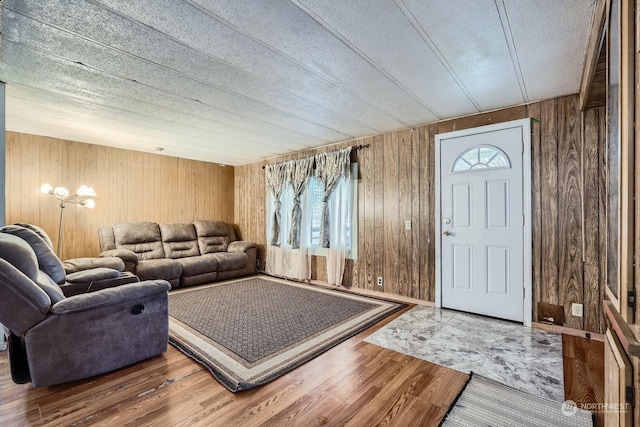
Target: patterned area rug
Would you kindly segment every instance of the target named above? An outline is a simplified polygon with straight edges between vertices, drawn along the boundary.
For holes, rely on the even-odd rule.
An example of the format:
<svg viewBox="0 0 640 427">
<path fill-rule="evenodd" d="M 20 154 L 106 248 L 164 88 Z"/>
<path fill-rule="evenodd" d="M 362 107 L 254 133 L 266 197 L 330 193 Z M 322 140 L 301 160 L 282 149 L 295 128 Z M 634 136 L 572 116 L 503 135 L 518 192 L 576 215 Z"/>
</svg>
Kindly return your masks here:
<svg viewBox="0 0 640 427">
<path fill-rule="evenodd" d="M 169 294 L 170 330 L 170 343 L 208 368 L 215 377 L 232 392 L 250 389 L 268 382 L 293 369 L 404 307 L 403 304 L 290 282 L 255 277 L 247 279 L 175 291 Z"/>
<path fill-rule="evenodd" d="M 562 403 L 529 394 L 473 373 L 470 379 L 460 394 L 441 423 L 441 426 L 453 427 L 500 426 L 509 427 L 524 426 L 541 427 L 545 426 L 552 427 L 572 426 L 579 427 L 593 427 L 593 414 L 589 412 L 568 404 L 569 401 Z"/>
</svg>

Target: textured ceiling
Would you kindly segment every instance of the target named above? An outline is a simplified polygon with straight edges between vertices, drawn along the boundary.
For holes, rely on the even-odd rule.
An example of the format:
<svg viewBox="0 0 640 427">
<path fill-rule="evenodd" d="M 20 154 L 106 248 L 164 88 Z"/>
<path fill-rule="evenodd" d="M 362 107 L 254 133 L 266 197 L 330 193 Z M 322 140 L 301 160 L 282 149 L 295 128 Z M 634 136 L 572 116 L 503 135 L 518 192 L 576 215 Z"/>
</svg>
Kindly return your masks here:
<svg viewBox="0 0 640 427">
<path fill-rule="evenodd" d="M 153 152 L 155 147 L 164 147 L 163 154 L 233 165 L 238 165 L 303 149 L 435 121 L 578 92 L 595 0 L 244 0 L 224 1 L 202 0 L 1 0 L 0 80 L 6 82 L 6 129 L 122 148 Z"/>
</svg>

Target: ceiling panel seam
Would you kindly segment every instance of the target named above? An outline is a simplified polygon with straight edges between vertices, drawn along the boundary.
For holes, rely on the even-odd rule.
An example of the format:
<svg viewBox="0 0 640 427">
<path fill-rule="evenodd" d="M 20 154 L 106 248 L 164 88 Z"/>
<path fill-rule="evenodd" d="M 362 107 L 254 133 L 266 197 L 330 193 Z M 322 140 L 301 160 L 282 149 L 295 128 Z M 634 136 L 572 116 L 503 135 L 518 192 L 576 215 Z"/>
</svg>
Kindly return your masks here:
<svg viewBox="0 0 640 427">
<path fill-rule="evenodd" d="M 112 141 L 108 141 L 108 146 L 106 142 L 101 144 L 99 143 L 96 145 L 101 145 L 109 147 L 114 147 L 132 151 L 143 152 L 150 152 L 141 149 L 137 149 L 127 146 L 120 146 L 114 145 Z M 47 124 L 46 127 L 49 128 L 53 127 L 58 128 L 67 129 L 74 132 L 78 129 L 58 124 Z M 36 125 L 42 125 L 42 122 L 28 119 L 23 117 L 19 117 L 14 120 L 25 122 L 30 122 Z M 206 162 L 213 163 L 223 163 L 229 165 L 234 165 L 235 161 L 227 161 L 234 157 L 229 157 L 222 162 L 218 160 L 211 160 Z M 235 157 L 240 162 L 252 161 L 252 160 L 236 154 Z M 165 156 L 170 155 L 166 151 L 162 154 L 153 151 L 152 154 L 163 155 Z M 192 159 L 197 160 L 204 161 L 201 156 L 197 157 L 192 157 Z M 201 151 L 191 150 L 192 153 Z M 90 130 L 89 129 L 89 133 L 96 133 Z M 8 119 L 12 119 L 12 117 L 8 115 Z M 14 131 L 19 132 L 19 129 Z M 10 131 L 12 129 L 6 129 Z M 58 139 L 64 139 L 63 137 Z"/>
<path fill-rule="evenodd" d="M 165 133 L 172 133 L 184 137 L 193 138 L 205 141 L 204 137 L 154 127 L 143 124 L 139 122 L 133 122 L 120 119 L 118 121 L 131 125 Z M 69 111 L 97 119 L 113 121 L 117 119 L 102 115 L 93 114 L 84 110 L 81 111 L 73 107 L 64 108 L 47 105 L 43 108 L 50 110 L 61 112 Z M 282 147 L 274 146 L 248 140 L 243 138 L 231 137 L 235 139 L 243 139 L 245 146 L 251 146 L 256 147 L 265 146 L 274 148 L 277 153 L 278 149 L 282 150 Z M 245 150 L 238 150 L 236 147 L 232 152 L 226 149 L 216 148 L 216 154 L 225 153 L 242 157 L 246 154 Z M 38 105 L 35 101 L 17 96 L 11 95 L 6 98 L 14 99 Z M 141 132 L 127 130 L 128 133 L 136 133 L 150 137 L 157 138 L 157 135 Z M 128 111 L 112 107 L 107 107 L 112 110 L 128 112 Z M 199 148 L 206 146 L 195 142 L 193 145 Z M 211 131 L 207 131 L 213 134 L 219 134 L 226 137 L 223 133 Z M 103 125 L 104 128 L 111 129 L 116 129 L 108 125 Z M 183 142 L 173 139 L 167 141 L 174 141 L 178 144 Z M 13 107 L 12 111 L 20 108 Z M 248 151 L 253 154 L 252 148 Z M 306 149 L 304 146 L 298 149 Z M 143 114 L 137 114 L 141 116 L 146 116 Z"/>
<path fill-rule="evenodd" d="M 159 67 L 187 79 L 241 98 L 258 105 L 261 105 L 281 114 L 333 131 L 342 135 L 347 139 L 356 137 L 350 134 L 323 124 L 307 119 L 258 100 L 239 93 L 192 77 L 181 72 L 136 55 L 108 45 L 80 34 L 40 20 L 34 17 L 25 15 L 19 11 L 4 7 L 5 9 L 40 23 L 57 29 L 87 41 L 125 55 Z M 374 132 L 379 132 L 377 129 L 371 128 L 368 124 L 362 123 L 343 114 L 335 112 L 313 102 L 313 104 L 324 110 L 352 121 L 369 128 Z M 146 85 L 139 81 L 125 77 L 120 76 L 83 63 L 84 65 L 108 75 Z M 144 24 L 126 17 L 123 18 L 144 26 L 150 28 Z M 206 54 L 181 43 L 177 42 L 189 49 L 201 53 Z M 170 38 L 172 37 L 155 29 L 153 30 Z M 183 98 L 201 102 L 206 105 L 203 101 L 186 97 Z M 13 41 L 15 43 L 30 48 L 32 47 Z M 295 94 L 291 94 L 298 98 L 305 99 Z M 62 57 L 56 56 L 62 59 L 67 59 Z M 42 50 L 33 48 L 35 50 L 41 51 Z M 163 90 L 156 87 L 154 89 Z M 252 117 L 247 114 L 246 117 Z"/>
<path fill-rule="evenodd" d="M 256 120 L 266 124 L 288 131 L 299 133 L 304 136 L 309 136 L 327 142 L 334 142 L 318 136 L 310 135 L 305 134 L 294 129 L 290 129 L 279 125 L 261 120 Z M 66 62 L 75 67 L 80 67 L 92 68 L 85 65 L 41 51 L 37 49 L 26 46 L 23 47 L 43 53 L 43 54 Z M 249 131 L 253 131 L 251 129 L 242 127 L 235 124 L 225 122 L 213 119 L 209 117 L 204 117 L 193 114 L 189 114 L 190 115 L 201 119 L 219 123 L 225 126 L 232 126 Z M 164 106 L 160 106 L 137 98 L 135 101 L 144 103 L 156 108 L 161 108 L 178 113 L 188 114 L 168 107 Z M 73 98 L 80 99 L 67 92 L 52 91 L 43 87 L 33 86 L 28 86 L 23 84 L 22 86 L 29 87 L 33 87 L 42 90 L 67 96 Z M 203 105 L 214 110 L 220 110 L 244 119 L 247 117 L 234 112 L 229 111 L 207 104 L 202 103 Z M 15 68 L 30 71 L 19 65 L 10 65 Z M 159 120 L 167 120 L 147 115 L 145 116 Z M 134 114 L 138 114 L 136 111 L 122 110 Z M 117 78 L 131 82 L 131 80 L 117 77 Z M 298 144 L 308 147 L 312 147 L 309 145 L 303 144 Z M 181 98 L 190 101 L 194 101 L 188 98 Z M 278 138 L 277 134 L 272 137 Z M 270 133 L 265 130 L 266 135 Z M 109 107 L 113 109 L 118 107 Z M 10 42 L 19 45 L 18 43 Z"/>
<path fill-rule="evenodd" d="M 242 30 L 223 18 L 213 12 L 194 3 L 190 0 L 185 0 L 190 5 L 232 29 L 242 35 L 250 39 L 280 56 L 294 63 L 300 67 L 312 73 L 331 85 L 369 105 L 372 108 L 399 122 L 404 126 L 410 126 L 406 122 L 392 113 L 382 109 L 367 99 L 345 87 L 327 76 L 310 67 L 280 50 Z M 429 110 L 434 114 L 433 111 Z"/>
<path fill-rule="evenodd" d="M 512 62 L 514 71 L 519 84 L 524 103 L 529 103 L 529 98 L 517 51 L 504 1 L 505 0 L 494 0 L 502 26 L 504 36 L 508 47 Z"/>
<path fill-rule="evenodd" d="M 328 142 L 336 142 L 317 135 L 311 134 L 300 130 L 287 127 L 251 116 L 245 115 L 194 99 L 178 95 L 159 88 L 150 86 L 135 80 L 107 73 L 97 68 L 75 61 L 46 52 L 36 48 L 11 41 L 5 40 L 7 42 L 38 52 L 43 55 L 51 57 L 67 63 L 74 67 L 83 67 L 97 72 L 105 76 L 141 85 L 149 88 L 186 101 L 199 103 L 214 110 L 218 110 L 230 114 L 234 115 L 246 120 L 253 120 L 267 124 L 285 130 L 294 132 L 307 137 L 313 137 Z M 13 65 L 17 68 L 25 68 Z"/>
<path fill-rule="evenodd" d="M 361 57 L 371 65 L 390 81 L 400 88 L 426 109 L 440 120 L 445 118 L 432 107 L 427 104 L 421 99 L 417 95 L 389 73 L 381 66 L 336 29 L 307 7 L 298 0 L 288 0 L 301 9 L 305 13 L 317 22 L 335 37 L 353 51 Z"/>
<path fill-rule="evenodd" d="M 483 111 L 482 110 L 478 103 L 472 95 L 462 80 L 455 71 L 445 56 L 431 38 L 428 33 L 420 23 L 412 12 L 403 0 L 394 0 L 397 6 L 410 22 L 416 31 L 445 68 L 468 99 L 476 109 L 477 112 Z"/>
<path fill-rule="evenodd" d="M 356 118 L 332 110 L 308 97 L 304 96 L 265 78 L 260 75 L 240 67 L 223 59 L 193 47 L 185 43 L 179 39 L 144 23 L 125 15 L 98 1 L 94 0 L 88 0 L 100 7 L 127 20 L 151 30 L 166 37 L 190 50 L 198 53 L 234 69 L 239 72 L 255 78 L 271 86 L 298 98 L 313 104 L 334 114 L 355 122 L 364 126 L 371 127 L 370 124 L 361 122 Z M 366 99 L 334 82 L 280 51 L 242 31 L 233 25 L 208 10 L 203 8 L 189 0 L 186 0 L 185 3 L 216 20 L 240 34 L 250 39 L 280 56 L 286 58 L 297 66 L 305 69 L 340 90 L 358 99 L 373 109 L 405 125 L 398 117 L 380 108 Z M 371 128 L 374 132 L 380 132 L 380 130 Z"/>
<path fill-rule="evenodd" d="M 264 146 L 276 149 L 282 149 L 282 146 L 275 146 L 267 143 L 249 140 L 245 138 L 224 134 L 223 132 L 200 128 L 193 126 L 188 127 L 192 129 L 197 129 L 224 137 L 241 140 L 245 145 L 259 147 Z M 123 119 L 119 119 L 121 122 L 149 129 L 166 132 L 203 140 L 201 136 L 154 127 L 145 125 L 138 121 L 134 122 Z M 116 120 L 106 115 L 98 115 L 73 107 L 67 106 L 67 110 L 97 119 Z M 107 105 L 107 109 L 117 111 L 128 113 L 134 115 L 156 119 L 154 117 L 138 112 L 123 109 Z M 11 98 L 38 105 L 35 101 L 15 95 L 11 95 L 6 98 Z M 64 107 L 59 107 L 46 105 L 45 108 L 64 112 Z M 173 123 L 180 126 L 184 124 L 177 122 L 172 122 L 167 119 L 162 121 L 168 123 Z M 57 93 L 46 89 L 38 88 L 38 89 L 46 92 Z M 308 146 L 304 146 L 300 149 L 312 148 Z M 234 153 L 239 150 L 234 149 Z M 216 150 L 220 150 L 218 147 Z"/>
</svg>

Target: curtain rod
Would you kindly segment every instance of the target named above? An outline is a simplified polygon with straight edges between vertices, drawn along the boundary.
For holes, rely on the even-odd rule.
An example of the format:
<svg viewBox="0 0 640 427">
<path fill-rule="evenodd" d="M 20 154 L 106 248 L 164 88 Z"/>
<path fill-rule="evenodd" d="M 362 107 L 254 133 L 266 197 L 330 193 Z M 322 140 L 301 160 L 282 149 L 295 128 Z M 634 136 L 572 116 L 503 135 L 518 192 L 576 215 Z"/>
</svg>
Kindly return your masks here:
<svg viewBox="0 0 640 427">
<path fill-rule="evenodd" d="M 369 144 L 362 144 L 358 145 L 351 146 L 352 149 L 360 150 L 359 149 L 367 148 L 371 145 Z M 265 169 L 266 167 L 266 165 L 264 165 L 263 164 L 262 169 Z M 282 162 L 275 162 L 278 163 L 284 163 Z M 342 147 L 345 148 L 347 147 Z M 294 160 L 296 159 L 291 159 Z"/>
</svg>

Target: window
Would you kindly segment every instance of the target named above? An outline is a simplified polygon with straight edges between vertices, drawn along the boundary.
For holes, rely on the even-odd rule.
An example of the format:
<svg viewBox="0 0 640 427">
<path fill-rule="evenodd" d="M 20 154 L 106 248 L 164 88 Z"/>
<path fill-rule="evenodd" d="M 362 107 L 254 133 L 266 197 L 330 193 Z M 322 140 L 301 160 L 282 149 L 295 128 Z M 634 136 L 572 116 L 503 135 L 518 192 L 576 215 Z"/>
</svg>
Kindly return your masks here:
<svg viewBox="0 0 640 427">
<path fill-rule="evenodd" d="M 501 150 L 494 146 L 487 145 L 485 146 L 477 146 L 464 151 L 455 161 L 452 168 L 452 173 L 470 172 L 474 171 L 492 169 L 507 169 L 511 167 L 510 162 L 506 154 Z"/>
<path fill-rule="evenodd" d="M 308 190 L 310 193 L 310 204 L 312 213 L 311 220 L 311 245 L 315 247 L 320 247 L 320 239 L 322 216 L 322 204 L 324 192 L 322 184 L 315 176 L 310 179 Z"/>
<path fill-rule="evenodd" d="M 329 200 L 329 209 L 332 245 L 347 248 L 349 252 L 348 258 L 357 260 L 357 199 L 357 180 L 358 174 L 357 163 L 352 163 L 351 168 L 351 180 L 341 179 L 337 187 L 332 193 Z M 301 245 L 310 249 L 312 254 L 322 256 L 327 255 L 327 250 L 321 247 L 321 229 L 324 188 L 320 180 L 313 175 L 308 182 L 308 186 L 301 199 L 301 204 L 303 215 L 301 224 Z M 291 245 L 287 242 L 291 228 L 291 215 L 293 203 L 293 192 L 291 186 L 286 183 L 280 199 L 281 203 L 280 235 L 281 247 L 290 249 Z M 267 192 L 267 207 L 266 211 L 267 235 L 267 242 L 271 242 L 271 222 L 275 204 L 270 192 Z"/>
<path fill-rule="evenodd" d="M 358 174 L 357 163 L 353 163 L 351 171 L 351 177 L 349 181 L 342 179 L 332 194 L 329 200 L 329 207 L 330 223 L 332 228 L 331 235 L 332 242 L 350 250 L 349 259 L 357 259 L 357 178 Z M 310 245 L 315 255 L 325 255 L 326 250 L 321 247 L 321 234 L 322 210 L 324 191 L 322 183 L 315 177 L 310 177 L 308 189 L 308 205 L 311 211 L 311 236 Z"/>
</svg>

